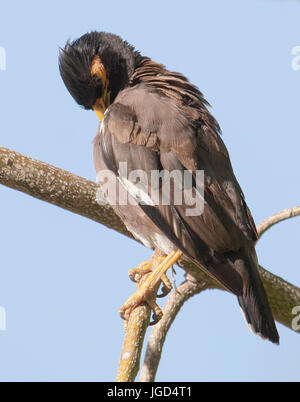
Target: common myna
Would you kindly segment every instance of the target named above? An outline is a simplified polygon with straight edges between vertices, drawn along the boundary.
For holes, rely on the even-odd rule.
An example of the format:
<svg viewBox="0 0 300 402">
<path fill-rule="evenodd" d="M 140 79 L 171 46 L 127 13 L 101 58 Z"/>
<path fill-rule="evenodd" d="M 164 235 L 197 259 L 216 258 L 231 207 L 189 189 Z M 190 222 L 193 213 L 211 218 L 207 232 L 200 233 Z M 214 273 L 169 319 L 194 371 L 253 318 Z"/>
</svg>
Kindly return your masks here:
<svg viewBox="0 0 300 402">
<path fill-rule="evenodd" d="M 167 70 L 165 66 L 143 56 L 119 36 L 102 32 L 90 32 L 72 42 L 68 41 L 60 53 L 59 60 L 60 73 L 67 88 L 78 104 L 89 110 L 93 109 L 102 121 L 94 142 L 94 161 L 99 180 L 103 187 L 106 198 L 132 234 L 146 246 L 155 250 L 151 261 L 142 263 L 133 273 L 133 277 L 140 277 L 145 273 L 151 272 L 135 294 L 131 296 L 120 310 L 121 316 L 126 319 L 137 305 L 146 301 L 154 311 L 154 321 L 158 322 L 162 313 L 156 302 L 157 285 L 162 281 L 165 294 L 171 286 L 165 274 L 168 268 L 184 255 L 236 296 L 248 324 L 254 332 L 275 343 L 279 343 L 279 338 L 263 284 L 259 276 L 255 244 L 257 237 L 256 227 L 232 168 L 228 152 L 221 138 L 219 125 L 208 110 L 208 103 L 195 85 L 191 84 L 184 75 Z M 198 207 L 193 211 L 192 200 Z"/>
</svg>

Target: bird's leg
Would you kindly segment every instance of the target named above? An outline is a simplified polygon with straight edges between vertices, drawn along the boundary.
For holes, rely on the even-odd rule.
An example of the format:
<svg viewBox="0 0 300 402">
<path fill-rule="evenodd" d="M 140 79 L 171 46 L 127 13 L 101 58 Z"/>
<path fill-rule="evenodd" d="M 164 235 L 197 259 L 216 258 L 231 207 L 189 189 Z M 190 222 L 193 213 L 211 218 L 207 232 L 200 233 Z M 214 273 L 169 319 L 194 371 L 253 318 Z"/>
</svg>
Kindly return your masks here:
<svg viewBox="0 0 300 402">
<path fill-rule="evenodd" d="M 161 294 L 157 294 L 157 297 L 161 298 L 164 297 L 169 294 L 173 287 L 169 279 L 166 274 L 163 274 L 161 278 L 161 281 L 163 284 L 161 291 L 162 292 Z"/>
<path fill-rule="evenodd" d="M 164 286 L 168 286 L 169 280 L 165 281 L 165 274 L 168 268 L 174 264 L 183 254 L 180 250 L 175 250 L 177 251 L 172 251 L 169 255 L 165 256 L 158 256 L 159 263 L 156 268 L 151 270 L 152 271 L 143 281 L 139 286 L 135 294 L 132 295 L 120 309 L 119 312 L 123 319 L 128 320 L 130 314 L 133 310 L 135 308 L 142 303 L 146 302 L 150 306 L 153 311 L 154 321 L 151 323 L 152 325 L 156 323 L 161 319 L 162 315 L 162 311 L 156 303 L 156 295 L 161 281 L 164 280 Z M 154 260 L 157 259 L 154 255 Z M 149 270 L 147 267 L 147 273 Z M 136 274 L 135 272 L 134 278 Z"/>
<path fill-rule="evenodd" d="M 167 257 L 161 254 L 160 250 L 156 249 L 151 259 L 140 263 L 138 267 L 129 270 L 128 274 L 131 280 L 135 282 L 139 283 L 144 276 L 154 271 L 159 264 Z M 159 296 L 158 294 L 157 297 L 164 297 L 172 290 L 172 286 L 166 274 L 162 274 L 161 281 L 163 283 L 162 292 Z"/>
<path fill-rule="evenodd" d="M 138 265 L 138 267 L 130 269 L 128 272 L 128 274 L 131 280 L 138 283 L 142 278 L 145 275 L 151 272 L 164 260 L 166 256 L 164 255 L 159 254 L 157 250 L 156 249 L 153 255 L 150 260 L 144 261 Z"/>
</svg>

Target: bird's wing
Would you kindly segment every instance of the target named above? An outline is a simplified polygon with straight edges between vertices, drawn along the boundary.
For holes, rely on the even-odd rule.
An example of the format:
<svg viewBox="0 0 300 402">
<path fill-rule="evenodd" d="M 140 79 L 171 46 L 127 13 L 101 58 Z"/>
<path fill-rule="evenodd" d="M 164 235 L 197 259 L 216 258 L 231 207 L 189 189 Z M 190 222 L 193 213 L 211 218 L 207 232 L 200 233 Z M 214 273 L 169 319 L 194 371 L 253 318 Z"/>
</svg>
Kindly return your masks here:
<svg viewBox="0 0 300 402">
<path fill-rule="evenodd" d="M 188 256 L 207 265 L 205 270 L 235 293 L 239 293 L 241 284 L 237 274 L 230 269 L 206 264 L 213 252 L 222 253 L 237 250 L 246 243 L 248 238 L 254 236 L 251 219 L 242 194 L 232 171 L 226 148 L 219 150 L 223 143 L 216 144 L 214 149 L 206 136 L 203 145 L 201 135 L 189 122 L 176 106 L 149 89 L 142 87 L 123 91 L 107 111 L 102 125 L 100 146 L 105 164 L 125 184 L 128 191 L 137 198 L 140 207 L 169 239 Z M 151 172 L 156 171 L 163 175 L 175 170 L 179 173 L 190 175 L 191 191 L 186 197 L 185 190 L 175 181 L 170 181 L 177 189 L 170 193 L 169 205 L 162 205 L 162 179 L 158 185 L 151 186 L 152 177 Z M 204 195 L 204 207 L 200 214 L 191 214 L 191 200 Z M 128 180 L 131 172 L 145 172 L 144 180 L 134 175 L 133 180 Z M 197 170 L 204 170 L 204 186 L 197 176 Z M 175 193 L 182 193 L 181 203 L 175 201 Z M 126 173 L 120 171 L 120 163 L 126 162 Z M 219 157 L 218 164 L 214 166 L 214 153 Z"/>
</svg>

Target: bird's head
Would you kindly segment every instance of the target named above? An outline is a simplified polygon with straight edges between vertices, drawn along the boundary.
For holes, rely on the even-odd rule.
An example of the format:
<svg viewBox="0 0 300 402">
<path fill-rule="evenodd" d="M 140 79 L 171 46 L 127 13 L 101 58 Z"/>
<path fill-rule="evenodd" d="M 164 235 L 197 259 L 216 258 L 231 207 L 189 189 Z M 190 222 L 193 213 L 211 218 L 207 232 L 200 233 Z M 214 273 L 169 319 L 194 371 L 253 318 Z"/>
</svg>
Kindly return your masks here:
<svg viewBox="0 0 300 402">
<path fill-rule="evenodd" d="M 77 103 L 87 109 L 93 109 L 102 121 L 106 109 L 113 101 L 120 90 L 126 87 L 135 68 L 135 61 L 137 52 L 126 42 L 122 40 L 119 36 L 103 32 L 92 32 L 84 35 L 78 39 L 72 42 L 68 41 L 63 49 L 60 50 L 59 63 L 60 73 L 65 84 L 70 93 Z"/>
</svg>

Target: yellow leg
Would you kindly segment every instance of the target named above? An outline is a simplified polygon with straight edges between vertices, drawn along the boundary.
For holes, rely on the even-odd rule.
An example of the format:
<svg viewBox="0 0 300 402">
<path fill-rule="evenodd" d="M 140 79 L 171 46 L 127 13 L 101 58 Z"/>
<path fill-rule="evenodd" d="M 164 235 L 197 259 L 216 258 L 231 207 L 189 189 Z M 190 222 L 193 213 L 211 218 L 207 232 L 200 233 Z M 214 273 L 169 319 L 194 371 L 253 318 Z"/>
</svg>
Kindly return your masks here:
<svg viewBox="0 0 300 402">
<path fill-rule="evenodd" d="M 164 255 L 156 255 L 155 252 L 151 259 L 140 263 L 138 267 L 130 269 L 128 273 L 128 274 L 130 278 L 133 282 L 139 282 L 142 278 L 144 275 L 149 274 L 149 273 L 154 271 L 157 266 L 162 262 L 163 262 L 166 256 Z"/>
<path fill-rule="evenodd" d="M 162 293 L 157 295 L 158 298 L 164 297 L 169 294 L 173 287 L 169 279 L 166 274 L 163 274 L 161 278 L 161 281 L 163 284 L 162 290 L 161 288 Z"/>
<path fill-rule="evenodd" d="M 123 319 L 128 320 L 129 316 L 133 309 L 142 303 L 146 302 L 152 309 L 154 313 L 154 320 L 153 324 L 157 322 L 161 319 L 162 315 L 162 311 L 156 303 L 156 294 L 161 280 L 165 279 L 164 276 L 168 268 L 174 264 L 183 254 L 180 250 L 176 250 L 171 252 L 168 256 L 164 257 L 164 258 L 154 271 L 150 273 L 137 290 L 136 293 L 129 297 L 125 304 L 120 308 L 119 313 Z"/>
<path fill-rule="evenodd" d="M 150 260 L 140 263 L 138 267 L 129 270 L 128 274 L 131 280 L 135 282 L 139 283 L 143 277 L 156 269 L 159 264 L 163 262 L 167 255 L 162 255 L 155 250 L 154 254 Z M 162 274 L 161 281 L 163 283 L 162 292 L 161 294 L 157 295 L 157 297 L 165 297 L 172 289 L 172 285 L 168 278 L 166 274 Z"/>
</svg>

